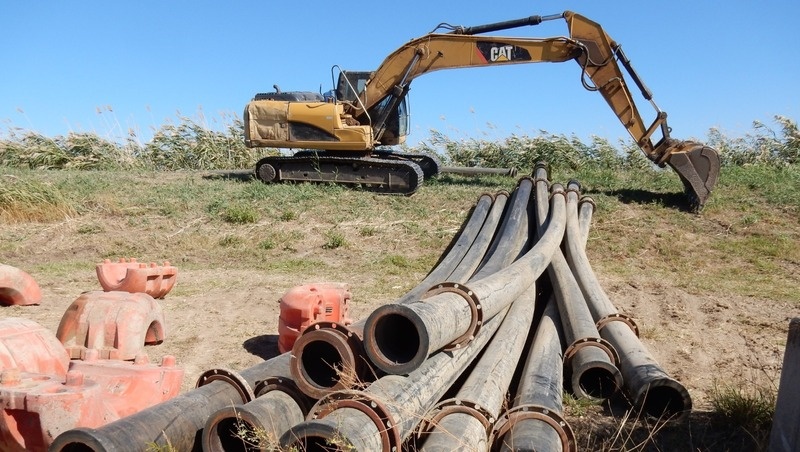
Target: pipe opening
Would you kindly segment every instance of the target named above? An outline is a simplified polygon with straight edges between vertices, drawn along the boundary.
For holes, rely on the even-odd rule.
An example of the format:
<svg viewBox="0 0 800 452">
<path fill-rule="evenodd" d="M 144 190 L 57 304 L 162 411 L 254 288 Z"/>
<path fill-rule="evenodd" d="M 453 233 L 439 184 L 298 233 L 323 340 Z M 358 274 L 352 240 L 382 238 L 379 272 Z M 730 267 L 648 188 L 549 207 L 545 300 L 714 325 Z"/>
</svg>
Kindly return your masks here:
<svg viewBox="0 0 800 452">
<path fill-rule="evenodd" d="M 57 452 L 94 452 L 95 449 L 86 444 L 82 443 L 74 442 L 66 444 L 59 448 Z"/>
<path fill-rule="evenodd" d="M 324 436 L 308 435 L 300 438 L 297 438 L 295 442 L 287 446 L 287 450 L 295 450 L 295 448 L 307 452 L 317 452 L 346 451 L 355 450 L 347 440 L 338 436 L 332 437 Z"/>
<path fill-rule="evenodd" d="M 269 447 L 269 444 L 261 444 L 264 443 L 269 443 L 269 438 L 263 437 L 265 435 L 249 422 L 240 418 L 232 417 L 221 419 L 217 424 L 215 429 L 217 444 L 221 449 L 214 449 L 229 452 L 257 452 L 263 449 L 259 446 Z"/>
<path fill-rule="evenodd" d="M 683 393 L 678 389 L 668 386 L 659 386 L 655 387 L 651 386 L 649 390 L 646 394 L 642 403 L 643 411 L 649 416 L 659 419 L 668 419 L 676 417 L 690 408 L 685 405 L 685 399 Z"/>
<path fill-rule="evenodd" d="M 406 316 L 395 313 L 389 313 L 376 320 L 373 331 L 374 331 L 373 337 L 376 346 L 380 352 L 390 363 L 403 364 L 410 362 L 418 355 L 421 343 L 419 333 L 414 323 Z"/>
<path fill-rule="evenodd" d="M 318 340 L 306 344 L 300 357 L 302 366 L 303 374 L 309 382 L 318 387 L 325 388 L 333 388 L 340 380 L 340 373 L 345 367 L 344 359 L 336 348 L 336 347 L 327 342 Z"/>
<path fill-rule="evenodd" d="M 617 382 L 613 373 L 604 368 L 598 367 L 592 367 L 583 372 L 579 377 L 578 383 L 580 388 L 588 397 L 596 399 L 609 399 L 618 389 Z"/>
</svg>

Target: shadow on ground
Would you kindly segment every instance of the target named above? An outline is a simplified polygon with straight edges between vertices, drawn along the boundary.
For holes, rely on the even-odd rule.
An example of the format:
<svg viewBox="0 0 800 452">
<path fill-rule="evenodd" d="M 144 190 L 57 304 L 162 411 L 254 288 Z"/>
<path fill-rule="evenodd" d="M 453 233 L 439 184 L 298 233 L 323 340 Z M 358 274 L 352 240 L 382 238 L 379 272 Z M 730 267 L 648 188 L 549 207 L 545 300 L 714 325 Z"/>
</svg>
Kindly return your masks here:
<svg viewBox="0 0 800 452">
<path fill-rule="evenodd" d="M 243 346 L 248 352 L 261 358 L 267 360 L 279 355 L 280 355 L 278 347 L 278 335 L 261 335 L 250 338 L 243 342 Z"/>
</svg>

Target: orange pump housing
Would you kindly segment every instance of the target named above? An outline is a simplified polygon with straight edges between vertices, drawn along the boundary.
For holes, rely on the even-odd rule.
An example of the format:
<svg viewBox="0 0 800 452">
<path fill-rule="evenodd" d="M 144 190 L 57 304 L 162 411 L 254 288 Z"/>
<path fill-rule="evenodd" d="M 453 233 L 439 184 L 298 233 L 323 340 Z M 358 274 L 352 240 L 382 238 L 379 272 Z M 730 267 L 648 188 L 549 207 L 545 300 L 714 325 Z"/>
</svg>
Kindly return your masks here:
<svg viewBox="0 0 800 452">
<path fill-rule="evenodd" d="M 293 287 L 280 298 L 280 312 L 278 329 L 279 333 L 278 347 L 281 353 L 291 350 L 296 340 L 305 328 L 314 323 L 322 321 L 331 321 L 347 325 L 353 322 L 348 316 L 349 312 L 349 302 L 352 297 L 349 285 L 345 283 L 317 283 Z"/>
</svg>

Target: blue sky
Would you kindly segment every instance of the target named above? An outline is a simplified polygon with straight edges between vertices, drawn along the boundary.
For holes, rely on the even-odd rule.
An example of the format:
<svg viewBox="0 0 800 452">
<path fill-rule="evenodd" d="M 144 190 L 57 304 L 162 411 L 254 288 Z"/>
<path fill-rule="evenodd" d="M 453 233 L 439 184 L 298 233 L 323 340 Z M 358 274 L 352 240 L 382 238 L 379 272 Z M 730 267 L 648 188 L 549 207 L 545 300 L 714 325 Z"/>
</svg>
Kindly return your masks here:
<svg viewBox="0 0 800 452">
<path fill-rule="evenodd" d="M 0 0 L 0 135 L 15 127 L 54 136 L 74 132 L 94 132 L 109 138 L 125 137 L 131 128 L 143 142 L 148 140 L 153 130 L 183 114 L 217 128 L 238 115 L 255 92 L 270 91 L 275 83 L 285 90 L 329 90 L 332 64 L 354 70 L 374 70 L 390 52 L 410 39 L 426 34 L 440 22 L 473 25 L 572 10 L 595 20 L 620 44 L 668 117 L 674 138 L 703 140 L 713 126 L 733 137 L 752 131 L 754 119 L 773 125 L 773 115 L 800 118 L 800 93 L 797 82 L 800 65 L 800 35 L 796 30 L 800 4 L 797 0 L 731 1 L 684 0 L 662 1 L 431 1 L 406 0 L 401 2 L 259 1 L 26 1 Z M 578 65 L 570 62 L 440 71 L 419 77 L 411 85 L 412 144 L 428 137 L 431 128 L 455 138 L 508 136 L 513 133 L 535 135 L 541 130 L 587 138 L 595 134 L 613 140 L 628 136 L 600 95 L 582 89 Z M 567 35 L 565 23 L 561 20 L 513 31 L 515 35 L 546 37 Z M 655 111 L 642 100 L 638 106 L 649 123 Z"/>
</svg>

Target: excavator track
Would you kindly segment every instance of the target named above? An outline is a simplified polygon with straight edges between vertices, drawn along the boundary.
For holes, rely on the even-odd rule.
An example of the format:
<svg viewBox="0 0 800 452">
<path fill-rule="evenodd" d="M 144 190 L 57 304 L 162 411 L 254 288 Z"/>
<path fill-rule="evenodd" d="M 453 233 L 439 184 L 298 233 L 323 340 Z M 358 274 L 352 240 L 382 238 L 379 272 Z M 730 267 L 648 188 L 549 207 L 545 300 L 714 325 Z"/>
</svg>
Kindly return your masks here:
<svg viewBox="0 0 800 452">
<path fill-rule="evenodd" d="M 421 167 L 412 161 L 371 157 L 347 157 L 333 156 L 318 152 L 303 151 L 293 156 L 271 156 L 263 158 L 256 163 L 255 176 L 264 183 L 297 182 L 330 183 L 345 185 L 379 193 L 410 195 L 414 193 L 424 180 L 424 175 Z"/>
</svg>

